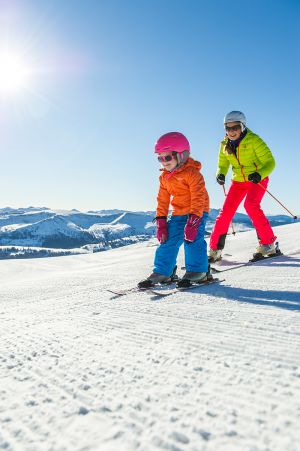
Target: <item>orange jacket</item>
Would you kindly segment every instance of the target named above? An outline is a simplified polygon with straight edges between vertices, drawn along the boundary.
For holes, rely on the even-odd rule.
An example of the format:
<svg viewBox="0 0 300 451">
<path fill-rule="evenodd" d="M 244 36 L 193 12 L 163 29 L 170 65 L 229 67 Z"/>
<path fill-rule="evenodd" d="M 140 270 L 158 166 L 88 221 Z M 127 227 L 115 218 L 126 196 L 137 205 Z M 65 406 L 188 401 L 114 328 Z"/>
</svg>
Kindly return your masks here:
<svg viewBox="0 0 300 451">
<path fill-rule="evenodd" d="M 202 217 L 203 212 L 209 212 L 209 197 L 205 187 L 205 181 L 200 171 L 201 167 L 201 163 L 190 158 L 188 158 L 187 162 L 173 172 L 169 172 L 163 169 L 160 178 L 160 185 L 157 199 L 158 203 L 156 213 L 157 216 L 167 216 L 168 214 L 170 203 L 172 207 L 172 215 L 184 215 L 192 213 Z"/>
</svg>

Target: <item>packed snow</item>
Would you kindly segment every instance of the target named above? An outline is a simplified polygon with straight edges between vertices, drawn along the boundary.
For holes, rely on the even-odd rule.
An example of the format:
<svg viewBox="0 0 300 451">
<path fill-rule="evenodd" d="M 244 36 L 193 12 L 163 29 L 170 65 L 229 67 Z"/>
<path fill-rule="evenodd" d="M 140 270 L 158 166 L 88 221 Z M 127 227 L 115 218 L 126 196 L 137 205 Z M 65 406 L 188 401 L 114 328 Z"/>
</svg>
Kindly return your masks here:
<svg viewBox="0 0 300 451">
<path fill-rule="evenodd" d="M 149 451 L 153 450 L 190 451 L 298 451 L 300 447 L 300 292 L 300 223 L 275 228 L 284 256 L 221 273 L 223 282 L 160 298 L 148 293 L 132 293 L 122 297 L 115 296 L 105 290 L 130 288 L 150 273 L 156 244 L 154 240 L 100 253 L 38 259 L 0 261 L 0 449 L 37 451 L 52 450 Z M 256 232 L 250 231 L 228 237 L 225 253 L 238 263 L 249 259 L 256 246 Z M 180 253 L 178 268 L 185 264 Z"/>
</svg>

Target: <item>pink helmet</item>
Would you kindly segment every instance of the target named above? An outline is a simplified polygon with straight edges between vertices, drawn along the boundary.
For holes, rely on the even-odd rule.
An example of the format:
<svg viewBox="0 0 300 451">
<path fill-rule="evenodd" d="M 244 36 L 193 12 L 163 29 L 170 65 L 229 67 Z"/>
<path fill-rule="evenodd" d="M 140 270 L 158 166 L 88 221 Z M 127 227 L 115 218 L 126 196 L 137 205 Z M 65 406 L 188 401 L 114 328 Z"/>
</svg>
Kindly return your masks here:
<svg viewBox="0 0 300 451">
<path fill-rule="evenodd" d="M 173 151 L 181 154 L 181 153 L 185 152 L 186 154 L 190 154 L 190 145 L 187 139 L 182 133 L 178 132 L 169 132 L 169 133 L 162 135 L 158 140 L 155 145 L 155 153 L 160 153 L 164 152 Z"/>
</svg>

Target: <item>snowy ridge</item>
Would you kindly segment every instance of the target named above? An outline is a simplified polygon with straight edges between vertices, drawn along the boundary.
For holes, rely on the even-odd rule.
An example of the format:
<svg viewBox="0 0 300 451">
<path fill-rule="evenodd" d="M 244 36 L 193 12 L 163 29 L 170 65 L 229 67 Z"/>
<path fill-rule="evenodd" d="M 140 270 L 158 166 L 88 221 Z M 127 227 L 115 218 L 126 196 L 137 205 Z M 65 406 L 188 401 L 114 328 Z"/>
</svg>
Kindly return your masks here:
<svg viewBox="0 0 300 451">
<path fill-rule="evenodd" d="M 76 253 L 78 249 L 88 252 L 104 250 L 149 239 L 154 233 L 154 225 L 151 221 L 153 217 L 153 213 L 114 212 L 110 214 L 94 213 L 82 213 L 75 210 L 68 211 L 31 208 L 27 209 L 4 209 L 0 210 L 0 258 L 21 258 L 37 256 L 63 255 L 72 253 Z M 44 253 L 36 250 L 41 247 L 45 248 Z"/>
<path fill-rule="evenodd" d="M 154 450 L 193 451 L 299 451 L 300 393 L 300 295 L 299 290 L 300 268 L 300 224 L 296 223 L 275 228 L 284 255 L 276 259 L 227 272 L 223 283 L 159 299 L 147 293 L 133 293 L 123 298 L 115 298 L 104 289 L 133 286 L 151 271 L 154 249 L 149 242 L 99 253 L 38 260 L 18 260 L 0 261 L 0 315 L 1 321 L 0 366 L 0 449 L 15 450 L 52 450 L 150 451 Z M 252 231 L 228 237 L 226 252 L 245 261 L 256 247 L 256 234 Z M 177 266 L 184 265 L 181 254 Z"/>
<path fill-rule="evenodd" d="M 147 240 L 155 234 L 155 226 L 152 221 L 155 216 L 155 212 L 132 212 L 117 210 L 92 212 L 84 213 L 74 209 L 69 211 L 30 207 L 26 209 L 14 209 L 8 208 L 0 209 L 0 258 L 23 258 L 37 256 L 65 255 L 79 251 L 93 252 L 105 250 Z M 248 231 L 252 226 L 247 215 L 237 213 L 234 219 L 234 231 Z M 269 217 L 271 225 L 275 225 L 293 222 L 289 217 L 282 215 Z M 219 211 L 212 209 L 210 213 L 210 218 L 207 225 L 207 232 L 211 230 L 215 219 Z M 45 248 L 44 252 L 40 252 L 37 248 Z"/>
</svg>

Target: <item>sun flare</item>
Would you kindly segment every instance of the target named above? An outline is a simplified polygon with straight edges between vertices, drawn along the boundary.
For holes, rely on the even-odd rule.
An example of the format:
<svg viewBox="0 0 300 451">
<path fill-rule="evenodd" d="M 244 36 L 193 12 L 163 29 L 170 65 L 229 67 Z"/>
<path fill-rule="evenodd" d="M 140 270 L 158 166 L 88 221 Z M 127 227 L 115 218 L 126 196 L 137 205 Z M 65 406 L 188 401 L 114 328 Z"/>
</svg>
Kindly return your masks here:
<svg viewBox="0 0 300 451">
<path fill-rule="evenodd" d="M 9 95 L 15 94 L 28 87 L 29 87 L 30 77 L 31 72 L 29 67 L 24 59 L 20 56 L 16 54 L 5 52 L 0 52 L 0 91 L 2 94 Z"/>
</svg>

